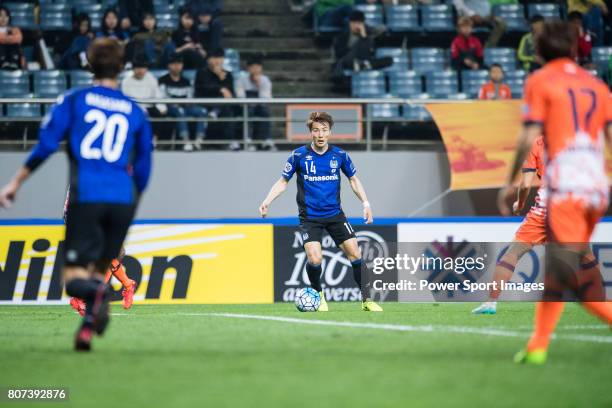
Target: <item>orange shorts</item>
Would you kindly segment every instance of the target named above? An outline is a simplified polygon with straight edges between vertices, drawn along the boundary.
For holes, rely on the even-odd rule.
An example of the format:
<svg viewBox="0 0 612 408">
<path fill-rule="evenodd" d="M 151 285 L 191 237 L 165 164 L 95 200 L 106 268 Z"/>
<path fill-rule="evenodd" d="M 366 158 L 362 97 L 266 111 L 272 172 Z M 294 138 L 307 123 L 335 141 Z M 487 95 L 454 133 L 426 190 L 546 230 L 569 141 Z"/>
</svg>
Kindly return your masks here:
<svg viewBox="0 0 612 408">
<path fill-rule="evenodd" d="M 565 243 L 586 243 L 590 242 L 591 237 L 597 223 L 605 212 L 605 208 L 595 208 L 587 206 L 583 201 L 568 199 L 560 201 L 549 201 L 547 217 L 549 240 L 550 242 Z"/>
<path fill-rule="evenodd" d="M 545 243 L 547 239 L 547 235 L 546 220 L 545 216 L 534 213 L 534 210 L 530 210 L 517 231 L 515 235 L 515 241 L 536 245 Z"/>
</svg>

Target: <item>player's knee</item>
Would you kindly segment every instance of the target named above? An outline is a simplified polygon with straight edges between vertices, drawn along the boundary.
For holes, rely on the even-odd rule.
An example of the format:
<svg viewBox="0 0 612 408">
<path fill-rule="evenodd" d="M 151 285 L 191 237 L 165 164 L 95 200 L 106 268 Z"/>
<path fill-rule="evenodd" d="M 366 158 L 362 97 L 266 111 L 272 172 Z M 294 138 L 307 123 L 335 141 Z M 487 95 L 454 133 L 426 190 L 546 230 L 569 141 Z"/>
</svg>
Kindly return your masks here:
<svg viewBox="0 0 612 408">
<path fill-rule="evenodd" d="M 310 263 L 312 265 L 320 265 L 322 262 L 322 254 L 318 253 L 309 253 L 308 255 L 307 253 L 308 263 Z"/>
</svg>

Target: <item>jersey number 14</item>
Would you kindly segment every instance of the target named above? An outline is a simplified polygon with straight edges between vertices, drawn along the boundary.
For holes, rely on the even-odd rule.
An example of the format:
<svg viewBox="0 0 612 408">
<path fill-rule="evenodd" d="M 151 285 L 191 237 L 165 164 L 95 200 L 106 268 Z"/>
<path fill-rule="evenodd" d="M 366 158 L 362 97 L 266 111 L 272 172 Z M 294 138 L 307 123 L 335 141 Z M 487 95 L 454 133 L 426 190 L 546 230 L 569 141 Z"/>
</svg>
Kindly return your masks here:
<svg viewBox="0 0 612 408">
<path fill-rule="evenodd" d="M 312 174 L 316 174 L 316 167 L 314 163 L 314 161 L 306 161 L 305 164 L 306 172 L 308 175 Z M 310 166 L 309 168 L 309 164 L 310 162 Z"/>
<path fill-rule="evenodd" d="M 102 158 L 106 161 L 110 163 L 117 161 L 121 156 L 128 132 L 129 124 L 127 119 L 124 115 L 116 113 L 107 117 L 105 113 L 97 109 L 93 109 L 88 111 L 84 118 L 85 122 L 90 123 L 94 123 L 94 125 L 85 136 L 82 141 L 80 147 L 80 154 L 82 158 L 98 160 Z M 102 135 L 102 148 L 93 147 L 94 144 Z"/>
</svg>

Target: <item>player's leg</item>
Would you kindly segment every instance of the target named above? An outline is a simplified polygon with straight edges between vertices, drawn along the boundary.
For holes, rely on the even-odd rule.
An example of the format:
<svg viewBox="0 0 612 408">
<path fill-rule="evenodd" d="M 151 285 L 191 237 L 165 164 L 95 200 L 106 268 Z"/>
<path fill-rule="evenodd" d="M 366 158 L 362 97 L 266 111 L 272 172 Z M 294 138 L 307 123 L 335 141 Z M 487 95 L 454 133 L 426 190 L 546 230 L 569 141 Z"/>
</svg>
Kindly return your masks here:
<svg viewBox="0 0 612 408">
<path fill-rule="evenodd" d="M 497 263 L 493 275 L 493 282 L 497 282 L 496 289 L 491 291 L 489 300 L 473 310 L 472 313 L 477 314 L 496 314 L 497 308 L 497 301 L 501 293 L 501 285 L 502 281 L 508 281 L 512 278 L 515 268 L 519 261 L 519 260 L 534 246 L 526 242 L 521 242 L 516 240 L 512 242 L 507 250 Z"/>
<path fill-rule="evenodd" d="M 360 290 L 362 301 L 362 310 L 367 311 L 382 311 L 382 308 L 370 298 L 369 289 L 369 284 L 362 279 L 365 265 L 362 259 L 362 255 L 356 237 L 354 230 L 344 215 L 340 214 L 326 224 L 326 229 L 338 247 L 342 249 L 346 257 L 351 263 L 354 280 L 357 284 Z"/>
<path fill-rule="evenodd" d="M 306 271 L 310 282 L 311 287 L 319 293 L 321 298 L 321 302 L 318 311 L 323 312 L 328 311 L 328 307 L 321 284 L 322 264 L 322 249 L 321 244 L 323 232 L 323 227 L 319 222 L 311 220 L 305 220 L 301 222 L 299 229 L 302 237 L 304 249 L 307 257 Z"/>
</svg>

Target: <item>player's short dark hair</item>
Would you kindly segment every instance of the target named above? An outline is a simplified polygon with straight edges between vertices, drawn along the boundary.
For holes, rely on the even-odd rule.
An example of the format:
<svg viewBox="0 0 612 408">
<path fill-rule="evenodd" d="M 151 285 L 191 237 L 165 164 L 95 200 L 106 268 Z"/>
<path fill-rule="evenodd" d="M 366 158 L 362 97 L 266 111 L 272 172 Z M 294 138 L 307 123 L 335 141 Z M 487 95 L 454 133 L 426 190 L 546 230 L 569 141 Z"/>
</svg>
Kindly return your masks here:
<svg viewBox="0 0 612 408">
<path fill-rule="evenodd" d="M 552 20 L 545 22 L 541 33 L 536 37 L 535 44 L 537 53 L 547 62 L 560 58 L 573 58 L 576 52 L 577 34 L 577 29 L 567 22 L 559 20 Z"/>
<path fill-rule="evenodd" d="M 543 22 L 545 21 L 545 19 L 542 15 L 538 14 L 536 14 L 531 17 L 529 21 L 529 24 L 532 25 L 536 23 Z"/>
<path fill-rule="evenodd" d="M 326 112 L 318 112 L 314 111 L 316 112 L 311 112 L 307 121 L 307 125 L 310 131 L 311 129 L 312 131 L 312 127 L 315 122 L 328 124 L 329 128 L 331 129 L 334 123 L 332 116 Z"/>
<path fill-rule="evenodd" d="M 119 75 L 123 68 L 124 50 L 122 46 L 116 39 L 107 37 L 95 39 L 87 50 L 87 58 L 92 72 L 96 79 L 115 79 Z"/>
</svg>

